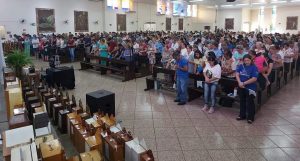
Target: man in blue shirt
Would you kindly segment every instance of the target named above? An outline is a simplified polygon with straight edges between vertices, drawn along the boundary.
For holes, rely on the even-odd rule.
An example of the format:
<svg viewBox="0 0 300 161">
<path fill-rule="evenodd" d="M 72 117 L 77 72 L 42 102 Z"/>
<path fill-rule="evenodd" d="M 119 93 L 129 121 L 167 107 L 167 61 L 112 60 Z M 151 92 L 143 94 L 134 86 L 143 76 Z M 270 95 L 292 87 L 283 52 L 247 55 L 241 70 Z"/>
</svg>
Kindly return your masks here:
<svg viewBox="0 0 300 161">
<path fill-rule="evenodd" d="M 187 87 L 188 83 L 189 76 L 188 69 L 188 60 L 184 59 L 180 54 L 180 52 L 176 52 L 174 53 L 174 57 L 176 60 L 176 73 L 175 75 L 177 95 L 176 99 L 173 101 L 178 102 L 178 105 L 185 105 L 188 99 Z"/>
<path fill-rule="evenodd" d="M 164 47 L 162 43 L 161 43 L 159 39 L 154 39 L 155 45 L 154 43 L 156 50 L 156 56 L 155 54 L 156 58 L 156 63 L 157 65 L 161 65 L 161 60 Z"/>
<path fill-rule="evenodd" d="M 218 43 L 214 41 L 213 40 L 210 44 L 210 48 L 212 52 L 213 51 L 214 52 L 216 57 L 218 61 L 221 61 L 222 55 L 223 57 L 223 53 L 218 47 Z"/>
</svg>

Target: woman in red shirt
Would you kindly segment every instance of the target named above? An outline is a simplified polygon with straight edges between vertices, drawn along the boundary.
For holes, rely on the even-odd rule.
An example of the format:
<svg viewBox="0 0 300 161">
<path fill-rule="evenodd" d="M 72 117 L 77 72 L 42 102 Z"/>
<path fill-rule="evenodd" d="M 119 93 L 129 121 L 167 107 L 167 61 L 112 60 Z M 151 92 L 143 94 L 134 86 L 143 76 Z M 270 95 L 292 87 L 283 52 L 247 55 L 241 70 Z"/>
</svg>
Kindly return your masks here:
<svg viewBox="0 0 300 161">
<path fill-rule="evenodd" d="M 75 44 L 75 40 L 73 39 L 73 35 L 70 35 L 69 38 L 67 45 L 68 45 L 69 51 L 71 62 L 73 62 L 75 57 L 75 49 L 76 45 Z"/>
</svg>

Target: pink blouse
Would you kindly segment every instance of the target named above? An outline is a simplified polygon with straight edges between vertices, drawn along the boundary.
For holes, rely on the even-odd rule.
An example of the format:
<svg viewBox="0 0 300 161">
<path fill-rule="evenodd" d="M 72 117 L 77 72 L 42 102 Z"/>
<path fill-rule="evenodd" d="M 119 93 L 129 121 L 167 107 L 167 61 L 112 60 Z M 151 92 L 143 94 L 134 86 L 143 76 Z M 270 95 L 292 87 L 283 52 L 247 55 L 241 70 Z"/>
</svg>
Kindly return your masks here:
<svg viewBox="0 0 300 161">
<path fill-rule="evenodd" d="M 258 69 L 258 70 L 260 74 L 263 70 L 264 66 L 264 64 L 266 61 L 265 57 L 261 55 L 261 56 L 255 58 L 254 62 L 256 66 Z"/>
</svg>

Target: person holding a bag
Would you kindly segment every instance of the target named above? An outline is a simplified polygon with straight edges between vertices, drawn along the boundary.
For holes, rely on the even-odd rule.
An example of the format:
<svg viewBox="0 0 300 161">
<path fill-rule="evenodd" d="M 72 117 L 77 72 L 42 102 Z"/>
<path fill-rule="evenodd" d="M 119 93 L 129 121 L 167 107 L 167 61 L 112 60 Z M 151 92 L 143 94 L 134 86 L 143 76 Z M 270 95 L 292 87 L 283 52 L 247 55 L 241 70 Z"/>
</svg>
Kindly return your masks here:
<svg viewBox="0 0 300 161">
<path fill-rule="evenodd" d="M 254 99 L 256 96 L 256 91 L 257 87 L 256 83 L 258 76 L 259 73 L 257 68 L 254 64 L 252 60 L 250 55 L 245 55 L 243 58 L 243 64 L 241 64 L 237 67 L 236 74 L 236 79 L 239 85 L 238 92 L 240 99 L 240 113 L 238 117 L 236 118 L 238 121 L 247 119 L 248 124 L 252 124 L 254 120 L 255 112 L 255 108 Z"/>
</svg>

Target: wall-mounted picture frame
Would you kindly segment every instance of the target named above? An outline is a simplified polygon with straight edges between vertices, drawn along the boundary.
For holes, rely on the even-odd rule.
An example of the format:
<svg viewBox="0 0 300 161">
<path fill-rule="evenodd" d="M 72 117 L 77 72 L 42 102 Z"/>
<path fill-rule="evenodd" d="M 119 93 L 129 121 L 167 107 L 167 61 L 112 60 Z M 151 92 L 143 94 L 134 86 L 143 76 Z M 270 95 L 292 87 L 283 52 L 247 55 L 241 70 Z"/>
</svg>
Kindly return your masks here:
<svg viewBox="0 0 300 161">
<path fill-rule="evenodd" d="M 298 16 L 294 16 L 292 17 L 287 17 L 286 28 L 286 30 L 297 30 L 298 28 Z"/>
<path fill-rule="evenodd" d="M 87 11 L 74 11 L 74 22 L 75 32 L 89 32 L 89 28 L 88 13 Z"/>
<path fill-rule="evenodd" d="M 226 18 L 225 21 L 225 29 L 228 30 L 233 30 L 234 28 L 234 18 Z"/>
<path fill-rule="evenodd" d="M 55 11 L 54 9 L 40 8 L 36 8 L 36 20 L 37 32 L 40 33 L 52 33 L 56 32 L 55 23 Z"/>
</svg>

